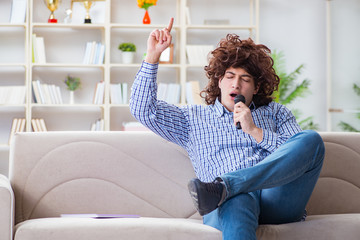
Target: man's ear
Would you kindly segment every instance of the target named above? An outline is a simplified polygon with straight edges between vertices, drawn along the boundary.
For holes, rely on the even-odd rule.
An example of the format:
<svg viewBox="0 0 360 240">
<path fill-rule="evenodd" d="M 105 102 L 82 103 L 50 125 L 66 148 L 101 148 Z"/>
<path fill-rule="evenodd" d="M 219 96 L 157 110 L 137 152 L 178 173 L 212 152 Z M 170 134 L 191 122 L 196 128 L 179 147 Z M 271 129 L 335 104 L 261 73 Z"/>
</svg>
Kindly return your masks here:
<svg viewBox="0 0 360 240">
<path fill-rule="evenodd" d="M 220 85 L 223 78 L 219 78 L 218 82 L 218 86 L 220 89 Z"/>
</svg>

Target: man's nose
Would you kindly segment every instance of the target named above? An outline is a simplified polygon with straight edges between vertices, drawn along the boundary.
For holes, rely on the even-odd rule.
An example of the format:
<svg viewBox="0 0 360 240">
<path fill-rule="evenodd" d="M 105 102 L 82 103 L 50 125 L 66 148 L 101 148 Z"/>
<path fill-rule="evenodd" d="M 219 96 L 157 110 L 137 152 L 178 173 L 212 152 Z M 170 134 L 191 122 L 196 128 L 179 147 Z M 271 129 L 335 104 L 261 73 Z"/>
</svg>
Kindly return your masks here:
<svg viewBox="0 0 360 240">
<path fill-rule="evenodd" d="M 236 79 L 234 79 L 232 83 L 232 88 L 233 88 L 237 89 L 241 87 L 240 81 Z"/>
</svg>

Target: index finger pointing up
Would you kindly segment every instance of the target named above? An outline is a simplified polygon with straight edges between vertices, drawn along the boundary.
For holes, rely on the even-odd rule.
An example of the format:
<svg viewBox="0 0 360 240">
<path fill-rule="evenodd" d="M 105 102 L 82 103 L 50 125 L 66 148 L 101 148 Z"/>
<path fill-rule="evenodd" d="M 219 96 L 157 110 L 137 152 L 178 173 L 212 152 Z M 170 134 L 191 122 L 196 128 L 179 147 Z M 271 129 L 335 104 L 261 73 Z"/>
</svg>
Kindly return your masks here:
<svg viewBox="0 0 360 240">
<path fill-rule="evenodd" d="M 175 18 L 171 18 L 169 24 L 167 28 L 170 33 L 173 25 L 174 19 Z"/>
</svg>

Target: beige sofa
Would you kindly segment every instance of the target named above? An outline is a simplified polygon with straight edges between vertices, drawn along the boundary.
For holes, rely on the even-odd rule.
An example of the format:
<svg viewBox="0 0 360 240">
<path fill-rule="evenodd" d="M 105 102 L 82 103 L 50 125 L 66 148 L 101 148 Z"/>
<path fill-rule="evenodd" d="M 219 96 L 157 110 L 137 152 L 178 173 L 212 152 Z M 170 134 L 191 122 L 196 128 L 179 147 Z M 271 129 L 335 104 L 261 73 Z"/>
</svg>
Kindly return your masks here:
<svg viewBox="0 0 360 240">
<path fill-rule="evenodd" d="M 221 240 L 221 232 L 202 223 L 200 216 L 196 213 L 186 187 L 188 180 L 194 176 L 191 164 L 185 151 L 178 147 L 149 132 L 49 132 L 45 133 L 24 133 L 16 134 L 11 145 L 9 180 L 5 176 L 0 177 L 0 240 L 99 240 L 131 240 L 144 239 Z M 326 145 L 326 156 L 324 168 L 308 207 L 309 216 L 305 222 L 279 225 L 261 225 L 257 230 L 258 239 L 348 239 L 360 239 L 360 134 L 350 133 L 321 133 Z M 142 217 L 97 219 L 91 218 L 61 218 L 60 215 L 73 213 L 124 214 L 140 215 Z"/>
</svg>

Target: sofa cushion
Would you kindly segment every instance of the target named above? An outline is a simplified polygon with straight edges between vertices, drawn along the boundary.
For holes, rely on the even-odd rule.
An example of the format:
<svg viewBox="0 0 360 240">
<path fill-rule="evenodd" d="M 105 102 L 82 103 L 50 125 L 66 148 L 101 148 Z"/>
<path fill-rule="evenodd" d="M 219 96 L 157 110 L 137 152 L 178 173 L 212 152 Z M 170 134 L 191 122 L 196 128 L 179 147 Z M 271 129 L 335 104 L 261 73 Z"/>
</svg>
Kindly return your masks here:
<svg viewBox="0 0 360 240">
<path fill-rule="evenodd" d="M 202 224 L 201 220 L 190 219 L 158 218 L 121 218 L 103 219 L 81 218 L 44 218 L 24 221 L 16 226 L 15 240 L 43 240 L 47 239 L 58 240 L 96 240 L 100 239 L 115 240 L 129 239 L 134 240 L 140 239 L 145 240 L 162 239 L 183 240 L 200 239 L 213 240 L 222 240 L 221 232 L 211 227 Z M 277 225 L 260 225 L 257 231 L 257 236 L 258 240 L 301 240 L 305 239 L 310 240 L 336 240 L 341 239 L 354 240 L 358 240 L 360 233 L 359 223 L 360 221 L 360 214 L 335 214 L 333 215 L 323 215 L 309 216 L 305 222 L 301 222 Z"/>
<path fill-rule="evenodd" d="M 313 193 L 307 206 L 308 215 L 329 214 L 360 213 L 360 180 L 359 176 L 360 168 L 360 154 L 359 133 L 320 133 L 325 143 L 325 150 L 326 148 L 324 163 L 319 179 Z"/>
<path fill-rule="evenodd" d="M 338 240 L 342 239 L 351 240 L 358 240 L 360 235 L 360 214 L 334 214 L 332 215 L 315 215 L 307 217 L 306 222 L 301 222 L 277 225 L 262 225 L 258 228 L 257 233 L 258 240 L 305 240 Z"/>
<path fill-rule="evenodd" d="M 203 224 L 201 220 L 172 218 L 115 218 L 103 219 L 81 218 L 43 218 L 24 221 L 16 226 L 15 240 L 45 240 L 49 239 L 54 240 L 97 240 L 101 239 L 112 240 L 155 240 L 169 239 L 174 240 L 189 240 L 193 239 L 200 240 L 221 240 L 221 232 L 213 228 Z"/>
<path fill-rule="evenodd" d="M 30 219 L 39 218 L 56 217 L 63 213 L 105 213 L 136 214 L 145 217 L 186 218 L 200 218 L 195 209 L 188 193 L 187 184 L 188 180 L 194 177 L 194 172 L 190 161 L 185 151 L 178 146 L 165 140 L 151 132 L 147 133 L 139 132 L 48 132 L 44 133 L 20 133 L 15 135 L 11 151 L 10 164 L 11 162 L 10 180 L 16 196 L 16 216 L 15 223 Z"/>
</svg>

